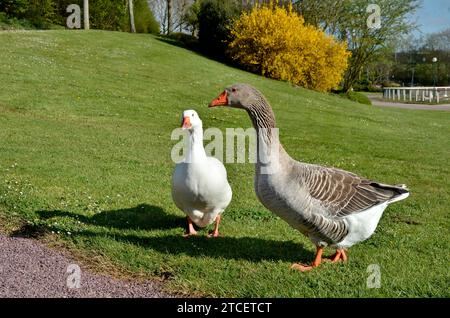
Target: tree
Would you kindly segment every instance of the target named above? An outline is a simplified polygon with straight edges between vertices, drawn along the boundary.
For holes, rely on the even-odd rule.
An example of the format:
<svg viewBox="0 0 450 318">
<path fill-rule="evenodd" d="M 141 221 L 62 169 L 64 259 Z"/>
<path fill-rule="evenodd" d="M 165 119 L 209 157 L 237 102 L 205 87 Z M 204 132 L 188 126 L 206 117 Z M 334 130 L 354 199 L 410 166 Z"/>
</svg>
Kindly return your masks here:
<svg viewBox="0 0 450 318">
<path fill-rule="evenodd" d="M 148 3 L 155 15 L 155 17 L 158 21 L 160 25 L 161 33 L 166 34 L 167 34 L 167 0 L 149 0 Z"/>
<path fill-rule="evenodd" d="M 439 32 L 430 34 L 426 37 L 425 41 L 425 45 L 429 50 L 433 50 L 450 51 L 450 27 Z"/>
<path fill-rule="evenodd" d="M 198 32 L 200 47 L 205 54 L 221 59 L 225 59 L 225 52 L 227 48 L 227 43 L 230 39 L 230 32 L 229 28 L 234 18 L 237 18 L 241 12 L 240 0 L 202 0 L 198 16 L 199 34 Z"/>
<path fill-rule="evenodd" d="M 323 0 L 319 1 L 315 0 L 299 0 L 294 2 L 294 7 L 304 18 L 306 23 L 315 27 L 320 28 L 329 34 L 336 34 L 341 20 L 349 16 L 345 13 L 345 6 L 342 6 L 343 0 Z"/>
<path fill-rule="evenodd" d="M 134 6 L 134 15 L 136 32 L 141 33 L 148 33 L 159 34 L 160 30 L 160 25 L 156 20 L 153 13 L 148 4 L 146 0 L 133 0 Z"/>
<path fill-rule="evenodd" d="M 187 22 L 185 18 L 190 7 L 194 4 L 194 0 L 177 0 L 173 3 L 172 12 L 172 30 L 175 31 L 181 32 L 187 28 L 188 26 Z"/>
<path fill-rule="evenodd" d="M 348 41 L 352 55 L 349 69 L 346 74 L 344 80 L 343 89 L 346 91 L 350 90 L 357 79 L 362 69 L 378 52 L 384 48 L 386 44 L 403 34 L 410 32 L 414 26 L 406 20 L 407 15 L 415 11 L 418 6 L 418 1 L 414 0 L 381 0 L 377 3 L 380 8 L 380 26 L 377 28 L 372 28 L 368 25 L 367 0 L 354 0 L 345 4 L 346 10 L 354 19 L 346 19 L 340 22 L 340 31 L 342 36 L 345 36 Z"/>
<path fill-rule="evenodd" d="M 154 13 L 157 20 L 159 21 L 162 33 L 167 34 L 172 32 L 177 31 L 181 32 L 187 25 L 185 19 L 186 13 L 194 1 L 195 0 L 148 0 L 149 5 Z"/>
<path fill-rule="evenodd" d="M 319 1 L 309 0 L 303 0 L 297 2 L 296 8 L 304 15 L 306 22 L 320 27 L 328 33 L 347 41 L 352 54 L 349 67 L 344 78 L 343 89 L 346 91 L 350 90 L 355 82 L 359 77 L 364 67 L 376 58 L 377 52 L 380 52 L 388 44 L 414 28 L 413 23 L 407 20 L 407 16 L 415 11 L 419 5 L 419 0 L 379 0 L 375 2 L 380 8 L 379 20 L 380 24 L 378 28 L 376 24 L 368 23 L 371 15 L 377 19 L 377 13 L 368 9 L 373 0 L 323 0 Z"/>
<path fill-rule="evenodd" d="M 27 16 L 27 12 L 30 6 L 30 5 L 27 0 L 2 0 L 0 3 L 0 12 L 4 12 L 5 13 L 10 17 L 20 18 L 24 18 Z"/>
<path fill-rule="evenodd" d="M 381 84 L 381 83 L 390 81 L 395 65 L 395 48 L 391 45 L 386 45 L 372 57 L 370 62 L 365 66 L 366 70 L 366 79 L 372 83 L 376 83 Z"/>
<path fill-rule="evenodd" d="M 132 33 L 135 33 L 136 31 L 134 16 L 134 11 L 133 0 L 128 0 L 129 11 L 130 21 L 130 28 Z"/>
<path fill-rule="evenodd" d="M 406 35 L 386 45 L 374 55 L 370 62 L 363 68 L 367 71 L 362 74 L 363 81 L 366 78 L 373 82 L 380 83 L 390 86 L 395 82 L 401 85 L 420 86 L 427 86 L 434 85 L 435 81 L 437 86 L 446 86 L 450 84 L 450 29 L 448 28 L 438 32 L 420 36 Z M 433 62 L 433 57 L 437 57 L 437 62 Z M 357 83 L 354 88 L 359 88 Z"/>
<path fill-rule="evenodd" d="M 58 18 L 56 12 L 56 2 L 52 0 L 36 0 L 32 1 L 26 0 L 0 0 L 0 12 L 5 12 L 8 17 L 12 17 L 20 19 L 25 19 L 29 21 L 33 25 L 38 28 L 42 28 L 44 29 L 49 28 L 52 24 L 57 22 Z"/>
<path fill-rule="evenodd" d="M 200 12 L 202 0 L 195 0 L 193 4 L 188 7 L 183 17 L 183 20 L 185 24 L 187 29 L 191 34 L 193 36 L 197 35 L 197 34 L 199 27 L 199 23 L 198 16 Z"/>
<path fill-rule="evenodd" d="M 166 0 L 167 6 L 167 34 L 170 34 L 172 30 L 172 0 Z"/>
</svg>

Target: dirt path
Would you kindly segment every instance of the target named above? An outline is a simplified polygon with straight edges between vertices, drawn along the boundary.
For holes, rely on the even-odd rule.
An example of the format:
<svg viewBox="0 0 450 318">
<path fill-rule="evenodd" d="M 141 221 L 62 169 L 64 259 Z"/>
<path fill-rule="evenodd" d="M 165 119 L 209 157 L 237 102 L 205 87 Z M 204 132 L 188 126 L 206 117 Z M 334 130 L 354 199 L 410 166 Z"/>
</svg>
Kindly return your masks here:
<svg viewBox="0 0 450 318">
<path fill-rule="evenodd" d="M 450 111 L 450 104 L 430 105 L 418 104 L 398 103 L 388 102 L 381 100 L 380 95 L 374 94 L 367 94 L 367 97 L 371 100 L 372 104 L 372 105 L 380 107 L 387 107 L 402 108 L 409 109 L 432 110 L 439 110 Z"/>
<path fill-rule="evenodd" d="M 60 298 L 95 297 L 144 297 L 148 298 L 157 297 L 171 297 L 161 291 L 160 283 L 149 281 L 142 283 L 137 283 L 114 279 L 106 276 L 96 275 L 79 268 L 74 260 L 58 251 L 47 248 L 37 241 L 31 239 L 12 237 L 7 237 L 0 235 L 0 297 L 56 297 Z M 79 288 L 76 287 L 79 281 Z"/>
</svg>

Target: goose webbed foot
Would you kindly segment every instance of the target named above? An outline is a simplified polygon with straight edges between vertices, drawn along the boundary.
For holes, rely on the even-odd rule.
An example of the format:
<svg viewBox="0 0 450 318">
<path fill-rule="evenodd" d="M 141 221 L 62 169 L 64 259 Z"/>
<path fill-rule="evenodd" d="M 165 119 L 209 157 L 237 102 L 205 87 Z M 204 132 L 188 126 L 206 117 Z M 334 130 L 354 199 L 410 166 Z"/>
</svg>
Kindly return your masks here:
<svg viewBox="0 0 450 318">
<path fill-rule="evenodd" d="M 189 217 L 187 217 L 188 228 L 186 233 L 182 236 L 187 237 L 188 237 L 197 235 L 197 231 L 194 228 L 193 222 L 191 218 Z"/>
<path fill-rule="evenodd" d="M 294 263 L 291 267 L 291 269 L 298 270 L 302 272 L 309 271 L 313 269 L 314 268 L 319 266 L 321 262 L 323 250 L 323 247 L 317 247 L 316 254 L 315 258 L 311 265 L 307 265 L 298 263 Z"/>
<path fill-rule="evenodd" d="M 344 249 L 337 249 L 335 254 L 328 258 L 327 257 L 327 261 L 334 263 L 339 262 L 341 261 L 346 262 L 348 258 Z"/>
<path fill-rule="evenodd" d="M 197 231 L 193 230 L 195 231 L 189 232 L 187 232 L 183 234 L 183 238 L 184 236 L 185 238 L 193 236 L 197 236 Z"/>
<path fill-rule="evenodd" d="M 209 230 L 207 237 L 210 238 L 215 238 L 220 236 L 219 232 L 217 231 L 211 230 L 210 232 Z"/>
<path fill-rule="evenodd" d="M 213 230 L 208 232 L 208 238 L 213 238 L 219 237 L 219 232 L 218 230 L 221 219 L 221 215 L 220 214 L 216 217 L 215 221 L 215 225 Z"/>
</svg>

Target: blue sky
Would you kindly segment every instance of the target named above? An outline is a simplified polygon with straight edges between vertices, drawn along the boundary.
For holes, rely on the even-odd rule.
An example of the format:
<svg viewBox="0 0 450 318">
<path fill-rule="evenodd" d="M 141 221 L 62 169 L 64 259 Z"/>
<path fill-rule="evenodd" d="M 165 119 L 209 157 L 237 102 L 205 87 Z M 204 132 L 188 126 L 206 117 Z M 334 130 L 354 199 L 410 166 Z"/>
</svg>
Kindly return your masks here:
<svg viewBox="0 0 450 318">
<path fill-rule="evenodd" d="M 421 8 L 419 8 L 412 18 L 417 23 L 418 27 L 418 31 L 414 32 L 417 35 L 437 32 L 450 27 L 450 0 L 422 0 L 421 4 Z"/>
</svg>

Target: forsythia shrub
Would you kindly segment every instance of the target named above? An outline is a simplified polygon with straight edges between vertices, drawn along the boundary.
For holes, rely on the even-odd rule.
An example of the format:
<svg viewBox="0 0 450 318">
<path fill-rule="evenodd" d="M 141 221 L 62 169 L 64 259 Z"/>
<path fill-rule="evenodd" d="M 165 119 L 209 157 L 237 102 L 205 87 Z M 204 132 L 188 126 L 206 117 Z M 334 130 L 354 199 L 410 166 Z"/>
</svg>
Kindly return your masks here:
<svg viewBox="0 0 450 318">
<path fill-rule="evenodd" d="M 327 91 L 338 86 L 347 67 L 350 53 L 346 48 L 346 44 L 342 42 L 337 42 L 334 38 L 315 28 L 304 24 L 304 19 L 289 7 L 287 9 L 271 5 L 253 8 L 251 12 L 242 14 L 234 23 L 231 29 L 231 39 L 228 52 L 232 58 L 248 69 L 274 79 L 285 80 L 304 87 L 323 91 Z"/>
</svg>

